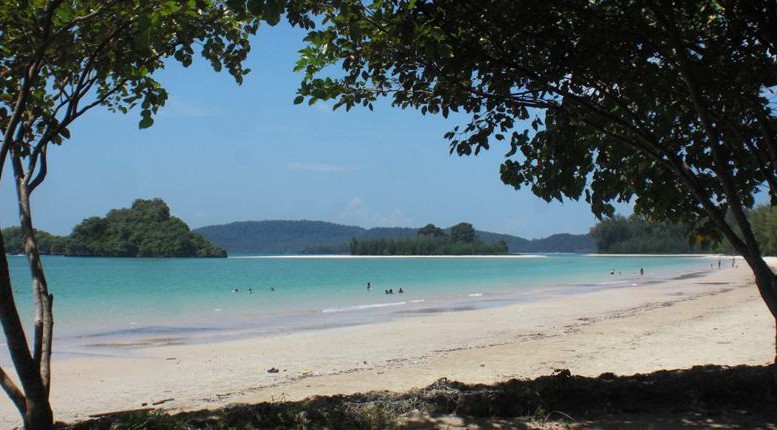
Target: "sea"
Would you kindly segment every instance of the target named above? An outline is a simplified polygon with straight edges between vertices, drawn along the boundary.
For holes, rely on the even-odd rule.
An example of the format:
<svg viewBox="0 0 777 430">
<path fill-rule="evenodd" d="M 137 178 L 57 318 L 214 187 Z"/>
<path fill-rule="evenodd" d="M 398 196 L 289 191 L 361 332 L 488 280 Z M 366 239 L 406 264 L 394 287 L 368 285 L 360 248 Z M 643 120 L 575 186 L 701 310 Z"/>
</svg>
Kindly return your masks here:
<svg viewBox="0 0 777 430">
<path fill-rule="evenodd" d="M 710 271 L 711 258 L 700 256 L 605 256 L 573 254 L 549 254 L 488 257 L 364 257 L 330 256 L 238 256 L 222 259 L 87 258 L 47 256 L 43 259 L 50 290 L 54 295 L 55 348 L 60 354 L 105 351 L 159 344 L 206 342 L 249 336 L 277 335 L 297 331 L 378 322 L 398 318 L 500 306 L 568 294 L 581 294 L 606 288 L 642 286 Z M 32 299 L 28 267 L 24 256 L 8 256 L 16 301 L 25 322 L 31 321 Z"/>
</svg>

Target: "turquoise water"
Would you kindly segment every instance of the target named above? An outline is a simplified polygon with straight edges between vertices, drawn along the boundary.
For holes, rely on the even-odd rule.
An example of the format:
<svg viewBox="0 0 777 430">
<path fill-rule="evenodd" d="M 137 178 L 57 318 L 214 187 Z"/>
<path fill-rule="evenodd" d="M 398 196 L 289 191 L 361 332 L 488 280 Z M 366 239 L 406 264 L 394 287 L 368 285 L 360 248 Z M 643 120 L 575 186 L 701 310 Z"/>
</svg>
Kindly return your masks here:
<svg viewBox="0 0 777 430">
<path fill-rule="evenodd" d="M 468 309 L 531 300 L 545 294 L 565 294 L 603 288 L 655 282 L 688 273 L 709 270 L 709 259 L 694 257 L 614 257 L 571 255 L 550 255 L 537 258 L 303 258 L 143 259 L 46 257 L 44 263 L 51 290 L 55 296 L 55 333 L 59 339 L 80 339 L 104 336 L 177 335 L 235 330 L 275 333 L 289 330 L 368 322 L 404 315 L 426 313 L 449 309 Z M 24 316 L 29 319 L 32 303 L 25 257 L 9 256 L 17 302 Z M 639 268 L 645 268 L 645 277 L 638 276 Z M 366 282 L 371 282 L 372 290 L 367 292 Z M 392 288 L 394 295 L 383 294 Z M 404 294 L 395 294 L 402 287 Z"/>
</svg>

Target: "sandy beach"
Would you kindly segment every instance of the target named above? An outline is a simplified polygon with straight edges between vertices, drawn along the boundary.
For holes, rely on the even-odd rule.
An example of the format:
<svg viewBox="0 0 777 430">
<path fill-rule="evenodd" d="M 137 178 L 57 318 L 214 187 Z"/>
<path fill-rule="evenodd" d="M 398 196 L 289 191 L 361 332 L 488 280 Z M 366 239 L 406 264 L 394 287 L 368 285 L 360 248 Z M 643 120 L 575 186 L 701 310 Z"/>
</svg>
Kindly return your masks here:
<svg viewBox="0 0 777 430">
<path fill-rule="evenodd" d="M 155 406 L 173 411 L 217 407 L 232 403 L 301 399 L 316 394 L 350 393 L 377 390 L 403 391 L 427 385 L 442 377 L 467 382 L 491 382 L 550 374 L 554 369 L 567 368 L 576 374 L 594 376 L 607 371 L 622 375 L 710 363 L 724 365 L 748 364 L 761 366 L 774 360 L 774 323 L 753 284 L 751 271 L 740 262 L 739 267 L 710 271 L 701 275 L 657 284 L 615 288 L 569 296 L 548 295 L 540 300 L 497 308 L 451 312 L 436 312 L 378 323 L 200 344 L 168 345 L 164 337 L 151 345 L 126 348 L 127 354 L 74 356 L 54 361 L 51 399 L 57 421 L 83 420 L 96 413 Z M 18 416 L 9 399 L 0 400 L 0 425 L 3 429 L 20 425 Z"/>
</svg>

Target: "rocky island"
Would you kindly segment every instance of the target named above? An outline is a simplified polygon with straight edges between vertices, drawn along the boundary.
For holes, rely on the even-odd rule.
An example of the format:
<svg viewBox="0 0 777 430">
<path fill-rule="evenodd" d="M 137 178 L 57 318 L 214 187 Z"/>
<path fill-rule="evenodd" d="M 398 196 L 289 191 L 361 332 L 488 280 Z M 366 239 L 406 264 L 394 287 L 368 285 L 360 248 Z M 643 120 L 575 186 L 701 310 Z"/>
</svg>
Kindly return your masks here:
<svg viewBox="0 0 777 430">
<path fill-rule="evenodd" d="M 104 217 L 95 216 L 85 219 L 74 228 L 69 236 L 58 236 L 42 231 L 36 231 L 36 236 L 41 254 L 50 255 L 120 257 L 227 257 L 227 251 L 216 246 L 198 234 L 191 231 L 185 222 L 178 218 L 170 215 L 170 209 L 163 200 L 157 198 L 150 200 L 135 200 L 130 208 L 113 209 Z M 24 253 L 21 229 L 17 227 L 11 227 L 2 230 L 5 246 L 5 252 L 9 254 L 19 254 Z"/>
</svg>

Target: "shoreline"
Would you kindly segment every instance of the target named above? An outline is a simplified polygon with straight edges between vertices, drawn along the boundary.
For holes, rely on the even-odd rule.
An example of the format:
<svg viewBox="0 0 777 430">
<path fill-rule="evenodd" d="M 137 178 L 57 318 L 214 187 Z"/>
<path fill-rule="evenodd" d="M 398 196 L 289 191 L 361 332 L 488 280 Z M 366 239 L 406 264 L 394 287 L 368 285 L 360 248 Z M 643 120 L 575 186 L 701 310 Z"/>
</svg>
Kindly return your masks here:
<svg viewBox="0 0 777 430">
<path fill-rule="evenodd" d="M 396 294 L 389 296 L 396 301 L 384 302 L 373 300 L 347 305 L 282 312 L 268 315 L 237 318 L 220 324 L 196 323 L 192 321 L 172 321 L 167 324 L 113 328 L 103 331 L 71 334 L 67 333 L 55 339 L 60 346 L 54 358 L 60 360 L 82 355 L 136 356 L 143 348 L 170 345 L 193 345 L 272 336 L 345 327 L 368 325 L 433 314 L 451 313 L 507 307 L 554 297 L 558 298 L 591 294 L 604 290 L 658 285 L 676 280 L 691 279 L 710 274 L 709 270 L 686 267 L 661 273 L 643 276 L 633 273 L 619 274 L 600 282 L 554 283 L 540 283 L 530 289 L 519 288 L 509 292 L 481 290 L 474 284 L 470 292 L 442 296 L 433 294 L 419 297 L 412 295 Z M 389 297 L 379 293 L 377 299 Z"/>
<path fill-rule="evenodd" d="M 89 415 L 124 409 L 142 408 L 165 399 L 161 407 L 174 411 L 219 407 L 230 403 L 301 399 L 316 394 L 345 394 L 375 390 L 403 391 L 427 385 L 442 377 L 465 382 L 485 383 L 550 374 L 555 368 L 567 368 L 576 374 L 595 376 L 603 372 L 626 374 L 702 364 L 764 364 L 773 361 L 774 323 L 751 282 L 752 275 L 746 266 L 712 271 L 705 274 L 635 287 L 622 286 L 573 295 L 551 293 L 536 300 L 499 307 L 413 315 L 376 323 L 333 327 L 267 336 L 180 345 L 152 345 L 132 349 L 131 356 L 79 355 L 53 362 L 52 402 L 57 420 L 70 421 L 87 419 Z M 0 422 L 6 428 L 20 424 L 10 400 L 0 400 Z"/>
</svg>

